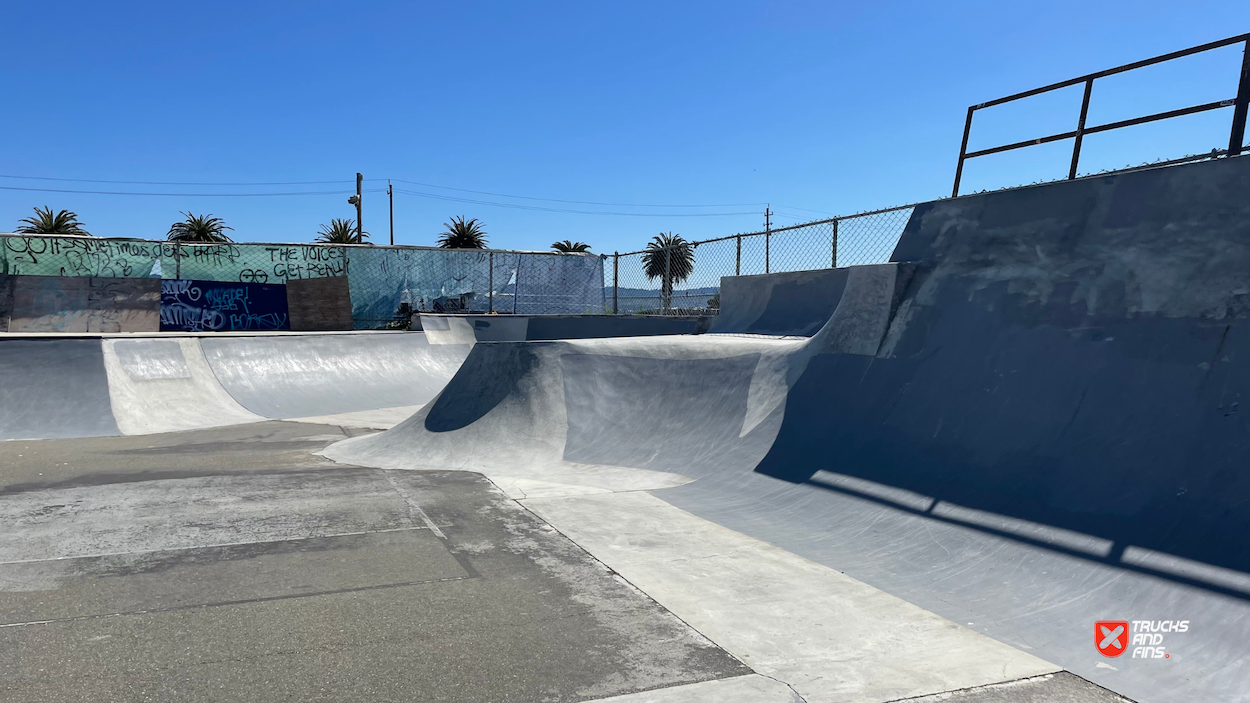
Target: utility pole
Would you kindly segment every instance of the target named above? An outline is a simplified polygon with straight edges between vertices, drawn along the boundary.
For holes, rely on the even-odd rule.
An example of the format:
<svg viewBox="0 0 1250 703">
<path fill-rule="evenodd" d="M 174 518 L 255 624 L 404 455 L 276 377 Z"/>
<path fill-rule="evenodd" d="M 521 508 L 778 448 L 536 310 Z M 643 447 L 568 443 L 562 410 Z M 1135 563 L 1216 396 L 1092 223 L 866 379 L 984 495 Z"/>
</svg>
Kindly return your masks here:
<svg viewBox="0 0 1250 703">
<path fill-rule="evenodd" d="M 765 274 L 770 273 L 770 248 L 771 214 L 770 205 L 766 204 L 765 221 L 766 251 L 766 261 Z"/>
<path fill-rule="evenodd" d="M 357 239 L 363 243 L 362 206 L 362 188 L 363 176 L 359 171 L 356 175 L 356 195 L 349 197 L 348 202 L 356 207 L 357 213 Z"/>
<path fill-rule="evenodd" d="M 394 247 L 394 235 L 393 212 L 393 193 L 390 179 L 388 179 L 388 186 L 387 190 L 389 203 L 390 227 L 390 245 Z"/>
</svg>

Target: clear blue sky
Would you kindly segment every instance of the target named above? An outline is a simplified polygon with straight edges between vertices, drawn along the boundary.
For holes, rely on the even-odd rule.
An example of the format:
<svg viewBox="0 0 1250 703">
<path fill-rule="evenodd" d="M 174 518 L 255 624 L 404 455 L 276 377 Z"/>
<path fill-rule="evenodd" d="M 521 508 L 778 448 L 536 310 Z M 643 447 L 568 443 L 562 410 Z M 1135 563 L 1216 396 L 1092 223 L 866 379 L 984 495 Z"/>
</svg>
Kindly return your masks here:
<svg viewBox="0 0 1250 703">
<path fill-rule="evenodd" d="M 5 37 L 0 175 L 159 182 L 338 181 L 300 186 L 170 186 L 0 179 L 8 187 L 183 193 L 343 191 L 294 197 L 151 197 L 0 190 L 0 231 L 11 230 L 36 204 L 75 210 L 95 235 L 161 238 L 182 210 L 213 213 L 231 224 L 239 241 L 310 241 L 321 222 L 355 215 L 345 198 L 359 170 L 369 179 L 390 178 L 512 196 L 632 204 L 639 207 L 549 202 L 396 183 L 403 190 L 532 207 L 635 213 L 751 213 L 711 217 L 592 215 L 509 208 L 400 194 L 395 197 L 396 243 L 429 244 L 451 214 L 483 219 L 495 248 L 544 249 L 557 238 L 587 241 L 599 252 L 635 249 L 661 229 L 701 238 L 761 229 L 764 203 L 772 203 L 778 225 L 949 195 L 967 105 L 1250 30 L 1250 4 L 1245 0 L 988 2 L 393 2 L 186 3 L 10 2 L 0 8 Z M 1228 49 L 1097 84 L 1089 121 L 1097 123 L 1233 96 L 1240 49 Z M 1083 171 L 1226 147 L 1230 109 L 1087 139 Z M 1079 88 L 977 117 L 972 149 L 1073 128 L 1080 99 Z M 969 162 L 964 190 L 1011 185 L 1065 175 L 1070 145 L 1062 143 Z M 385 194 L 366 193 L 365 227 L 380 244 L 387 238 Z"/>
</svg>

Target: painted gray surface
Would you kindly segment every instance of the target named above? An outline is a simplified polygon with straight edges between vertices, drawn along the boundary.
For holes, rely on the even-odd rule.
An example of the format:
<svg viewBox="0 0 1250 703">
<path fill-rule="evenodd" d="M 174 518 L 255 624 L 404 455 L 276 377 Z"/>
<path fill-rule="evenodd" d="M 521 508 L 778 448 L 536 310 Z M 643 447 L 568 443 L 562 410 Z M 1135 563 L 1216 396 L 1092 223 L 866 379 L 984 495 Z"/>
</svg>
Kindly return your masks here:
<svg viewBox="0 0 1250 703">
<path fill-rule="evenodd" d="M 241 405 L 255 414 L 273 418 L 292 418 L 423 404 L 435 396 L 458 368 L 469 348 L 461 345 L 430 345 L 422 333 L 368 334 L 355 335 L 317 335 L 202 338 L 201 347 L 212 370 L 227 392 Z"/>
<path fill-rule="evenodd" d="M 1105 689 L 1091 685 L 1086 681 L 1068 672 L 1060 672 L 1056 674 L 1037 677 L 1001 684 L 974 688 L 948 693 L 909 699 L 907 703 L 1132 703 L 1126 699 Z"/>
<path fill-rule="evenodd" d="M 1250 363 L 1237 352 L 1249 343 L 1246 316 L 1250 277 L 1250 159 L 1238 159 L 968 197 L 918 207 L 893 258 L 918 262 L 920 268 L 877 357 L 825 354 L 814 356 L 787 398 L 784 423 L 767 457 L 752 472 L 734 472 L 660 493 L 676 505 L 826 564 L 1052 661 L 1098 683 L 1142 701 L 1247 700 L 1250 662 L 1241 643 L 1250 622 L 1250 475 L 1245 471 L 1250 427 L 1241 406 L 1250 394 Z M 1190 632 L 1171 637 L 1168 661 L 1100 658 L 1089 640 L 1093 621 L 1103 619 L 1190 619 Z"/>
<path fill-rule="evenodd" d="M 721 277 L 721 312 L 712 320 L 710 332 L 808 336 L 815 334 L 829 319 L 837 307 L 850 269 L 843 268 L 812 271 L 804 271 L 745 276 Z"/>
<path fill-rule="evenodd" d="M 112 413 L 100 339 L 11 339 L 0 338 L 0 440 L 41 437 L 72 437 L 118 435 L 119 431 Z"/>
<path fill-rule="evenodd" d="M 835 314 L 812 340 L 754 349 L 761 357 L 751 372 L 723 373 L 731 357 L 752 353 L 729 338 L 670 338 L 642 350 L 637 339 L 506 346 L 509 363 L 468 363 L 447 388 L 465 398 L 483 388 L 476 411 L 457 409 L 452 396 L 385 434 L 335 445 L 327 454 L 347 461 L 399 460 L 444 441 L 431 460 L 503 471 L 512 446 L 526 444 L 511 460 L 563 481 L 577 461 L 677 472 L 699 480 L 655 493 L 676 506 L 812 559 L 1066 668 L 1102 686 L 1143 701 L 1250 700 L 1250 661 L 1243 643 L 1250 624 L 1250 418 L 1242 407 L 1250 390 L 1250 364 L 1236 353 L 1250 342 L 1250 159 L 1242 158 L 992 193 L 918 206 L 893 258 L 915 266 L 913 275 L 847 277 L 849 315 Z M 1190 631 L 1167 640 L 1168 660 L 1104 659 L 1090 641 L 1095 620 L 1190 620 Z M 722 396 L 696 410 L 666 393 L 699 393 L 680 383 L 705 370 Z M 728 436 L 737 428 L 742 451 L 719 455 L 673 450 L 680 443 Z M 745 413 L 739 413 L 734 387 L 749 387 Z M 780 388 L 789 390 L 774 411 L 766 401 Z M 694 340 L 726 344 L 719 355 Z M 682 412 L 662 423 L 648 413 Z M 755 392 L 766 377 L 771 391 Z"/>
</svg>

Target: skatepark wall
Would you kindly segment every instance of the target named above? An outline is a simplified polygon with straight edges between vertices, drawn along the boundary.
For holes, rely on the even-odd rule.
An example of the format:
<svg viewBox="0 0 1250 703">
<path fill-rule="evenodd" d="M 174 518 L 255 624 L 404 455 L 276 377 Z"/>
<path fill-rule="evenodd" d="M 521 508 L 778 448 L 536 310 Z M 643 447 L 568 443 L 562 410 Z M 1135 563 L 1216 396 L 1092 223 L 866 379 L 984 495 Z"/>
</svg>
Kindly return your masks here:
<svg viewBox="0 0 1250 703">
<path fill-rule="evenodd" d="M 347 282 L 346 302 L 352 306 L 353 327 L 360 329 L 385 328 L 401 314 L 401 303 L 407 302 L 412 310 L 431 309 L 436 299 L 462 298 L 472 301 L 475 310 L 540 314 L 579 314 L 605 311 L 603 259 L 595 255 L 491 250 L 453 250 L 425 247 L 354 245 L 234 243 L 200 244 L 58 235 L 0 234 L 0 274 L 92 278 L 189 280 L 274 286 L 309 279 L 342 278 Z"/>
<path fill-rule="evenodd" d="M 470 344 L 489 341 L 531 341 L 692 334 L 700 334 L 707 331 L 712 318 L 696 316 L 625 315 L 617 316 L 595 315 L 454 315 L 420 314 L 420 324 L 431 344 Z"/>
<path fill-rule="evenodd" d="M 154 279 L 36 276 L 0 276 L 7 281 L 0 282 L 0 327 L 9 332 L 149 332 L 159 330 L 160 296 L 160 281 Z"/>
<path fill-rule="evenodd" d="M 786 400 L 785 419 L 772 449 L 756 471 L 815 489 L 839 490 L 816 477 L 822 471 L 928 496 L 931 500 L 1066 530 L 1093 538 L 1092 558 L 1125 566 L 1162 554 L 1240 572 L 1250 571 L 1250 472 L 1244 471 L 1250 446 L 1250 418 L 1242 407 L 1250 396 L 1250 328 L 1250 159 L 1239 158 L 1059 183 L 918 205 L 892 257 L 916 267 L 877 354 L 820 353 L 813 357 Z"/>
</svg>

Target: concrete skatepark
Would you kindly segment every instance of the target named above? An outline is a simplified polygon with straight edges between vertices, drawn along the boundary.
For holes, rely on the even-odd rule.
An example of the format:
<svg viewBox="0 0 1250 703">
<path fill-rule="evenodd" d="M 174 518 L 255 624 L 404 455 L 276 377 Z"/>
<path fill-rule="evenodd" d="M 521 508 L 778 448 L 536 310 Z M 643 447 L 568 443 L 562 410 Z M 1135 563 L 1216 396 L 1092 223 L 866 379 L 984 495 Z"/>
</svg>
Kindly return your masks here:
<svg viewBox="0 0 1250 703">
<path fill-rule="evenodd" d="M 1250 433 L 1241 395 L 1250 389 L 1250 366 L 1239 359 L 1250 292 L 1250 159 L 1233 158 L 956 198 L 918 205 L 888 264 L 724 279 L 720 313 L 706 333 L 492 341 L 464 332 L 231 335 L 13 335 L 0 339 L 0 510 L 16 528 L 0 539 L 0 680 L 13 700 L 124 699 L 131 680 L 146 694 L 242 700 L 279 684 L 306 698 L 400 700 L 831 701 L 1250 701 L 1250 541 Z M 1189 621 L 1187 632 L 1164 635 L 1167 658 L 1103 657 L 1090 639 L 1096 621 Z M 57 662 L 77 688 L 57 688 Z"/>
</svg>

